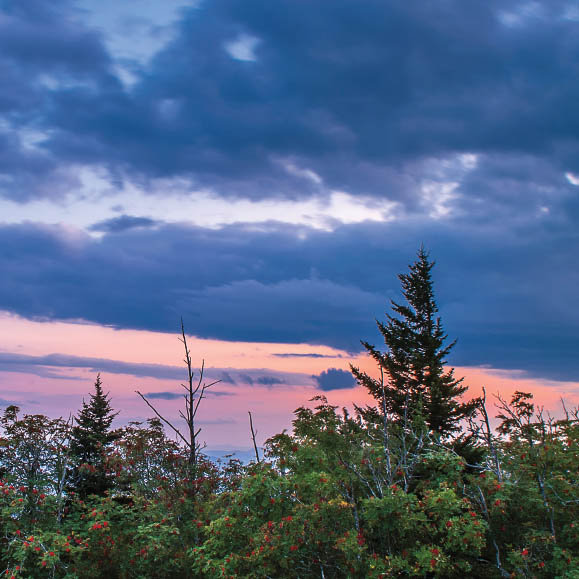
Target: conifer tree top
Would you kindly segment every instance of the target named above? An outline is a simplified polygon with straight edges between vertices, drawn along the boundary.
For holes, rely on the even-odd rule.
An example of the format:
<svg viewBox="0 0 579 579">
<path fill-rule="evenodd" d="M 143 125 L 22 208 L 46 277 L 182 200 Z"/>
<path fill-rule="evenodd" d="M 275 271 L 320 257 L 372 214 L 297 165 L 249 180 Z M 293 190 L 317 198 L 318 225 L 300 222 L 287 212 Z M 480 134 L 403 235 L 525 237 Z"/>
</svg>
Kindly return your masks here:
<svg viewBox="0 0 579 579">
<path fill-rule="evenodd" d="M 80 449 L 84 449 L 85 453 L 91 457 L 96 453 L 97 447 L 103 447 L 110 443 L 115 438 L 110 431 L 112 423 L 118 413 L 112 409 L 109 398 L 109 393 L 105 394 L 103 390 L 100 375 L 98 373 L 94 386 L 94 393 L 89 394 L 90 398 L 88 403 L 83 399 L 82 407 L 75 418 L 76 424 L 73 429 L 73 445 Z"/>
<path fill-rule="evenodd" d="M 421 319 L 431 319 L 434 314 L 438 311 L 438 307 L 435 301 L 432 280 L 431 271 L 435 264 L 435 261 L 429 261 L 429 254 L 422 246 L 417 255 L 417 260 L 409 266 L 410 273 L 404 273 L 397 275 L 401 282 L 403 293 L 409 305 L 414 311 L 409 313 L 404 307 L 392 302 L 395 311 L 402 309 L 410 318 Z"/>
<path fill-rule="evenodd" d="M 385 381 L 377 380 L 356 368 L 352 368 L 355 378 L 377 399 L 381 401 L 384 410 L 399 418 L 421 412 L 431 431 L 444 436 L 458 430 L 460 420 L 471 414 L 474 407 L 472 403 L 462 403 L 460 397 L 468 388 L 462 384 L 462 379 L 455 378 L 453 369 L 446 370 L 447 356 L 455 342 L 448 343 L 441 320 L 437 315 L 438 307 L 435 299 L 431 271 L 435 264 L 422 246 L 417 254 L 417 260 L 409 266 L 409 271 L 398 276 L 405 302 L 400 304 L 391 300 L 393 315 L 387 314 L 385 323 L 377 321 L 378 328 L 383 337 L 387 349 L 383 352 L 367 342 L 361 342 L 378 364 Z"/>
</svg>

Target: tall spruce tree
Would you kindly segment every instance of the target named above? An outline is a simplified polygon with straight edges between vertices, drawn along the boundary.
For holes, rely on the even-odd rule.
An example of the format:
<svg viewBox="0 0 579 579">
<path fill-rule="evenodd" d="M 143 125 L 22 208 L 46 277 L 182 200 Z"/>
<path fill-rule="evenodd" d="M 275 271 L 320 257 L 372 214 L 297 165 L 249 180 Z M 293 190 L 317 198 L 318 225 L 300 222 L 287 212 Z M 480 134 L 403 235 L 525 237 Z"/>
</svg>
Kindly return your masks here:
<svg viewBox="0 0 579 579">
<path fill-rule="evenodd" d="M 104 458 L 104 452 L 111 443 L 115 440 L 116 436 L 111 430 L 112 421 L 118 413 L 113 410 L 110 404 L 109 395 L 103 392 L 100 374 L 98 374 L 94 386 L 94 393 L 90 393 L 90 399 L 88 403 L 83 400 L 82 408 L 75 419 L 75 425 L 72 430 L 71 448 L 75 461 L 74 491 L 85 497 L 91 494 L 103 495 L 106 490 L 111 489 L 111 482 L 107 476 Z"/>
<path fill-rule="evenodd" d="M 391 303 L 395 315 L 387 315 L 387 323 L 377 322 L 378 328 L 384 339 L 386 351 L 382 352 L 368 342 L 361 342 L 378 364 L 383 378 L 378 380 L 352 366 L 354 377 L 383 405 L 385 410 L 396 420 L 411 419 L 420 412 L 430 431 L 444 437 L 458 431 L 460 421 L 474 412 L 476 401 L 462 402 L 459 397 L 467 390 L 461 379 L 455 378 L 453 369 L 445 370 L 446 357 L 456 342 L 445 345 L 447 338 L 442 325 L 434 295 L 431 271 L 435 264 L 430 260 L 427 252 L 421 247 L 414 263 L 409 266 L 409 273 L 399 275 L 406 304 Z"/>
</svg>

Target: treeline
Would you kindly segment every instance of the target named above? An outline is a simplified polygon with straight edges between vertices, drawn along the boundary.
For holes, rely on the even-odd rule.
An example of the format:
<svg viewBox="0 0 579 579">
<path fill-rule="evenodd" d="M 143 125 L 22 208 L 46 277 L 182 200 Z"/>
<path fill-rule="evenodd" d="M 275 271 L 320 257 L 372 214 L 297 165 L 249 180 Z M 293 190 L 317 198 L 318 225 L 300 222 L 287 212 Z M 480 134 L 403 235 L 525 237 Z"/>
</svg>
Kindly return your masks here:
<svg viewBox="0 0 579 579">
<path fill-rule="evenodd" d="M 264 454 L 245 466 L 235 459 L 218 465 L 204 457 L 194 422 L 204 385 L 193 386 L 188 348 L 189 389 L 184 412 L 190 438 L 178 433 L 179 444 L 166 435 L 161 416 L 113 430 L 114 411 L 98 377 L 94 391 L 71 422 L 39 415 L 21 415 L 17 407 L 7 407 L 1 418 L 0 460 L 1 568 L 6 577 L 111 578 L 318 577 L 322 578 L 415 576 L 420 577 L 579 577 L 578 488 L 579 415 L 576 410 L 562 409 L 562 418 L 555 420 L 533 406 L 531 394 L 516 392 L 510 401 L 497 399 L 499 427 L 492 430 L 485 399 L 466 400 L 466 387 L 447 369 L 446 358 L 451 348 L 437 313 L 431 278 L 432 263 L 422 249 L 415 263 L 400 277 L 405 302 L 392 304 L 393 314 L 377 325 L 386 343 L 384 351 L 365 343 L 379 370 L 372 376 L 352 367 L 356 380 L 373 395 L 376 403 L 348 413 L 317 396 L 315 406 L 296 409 L 292 432 L 278 434 L 266 442 Z"/>
</svg>

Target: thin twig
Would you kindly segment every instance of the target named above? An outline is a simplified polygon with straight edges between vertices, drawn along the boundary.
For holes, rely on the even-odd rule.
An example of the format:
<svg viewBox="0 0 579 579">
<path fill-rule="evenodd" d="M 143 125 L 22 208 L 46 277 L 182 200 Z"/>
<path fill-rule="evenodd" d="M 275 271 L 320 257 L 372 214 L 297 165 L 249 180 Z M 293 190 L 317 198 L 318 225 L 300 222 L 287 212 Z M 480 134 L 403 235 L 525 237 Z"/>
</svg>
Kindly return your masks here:
<svg viewBox="0 0 579 579">
<path fill-rule="evenodd" d="M 177 435 L 182 439 L 185 444 L 189 447 L 191 446 L 189 442 L 181 433 L 178 428 L 177 428 L 172 424 L 157 411 L 149 402 L 141 392 L 135 391 L 145 402 L 155 413 L 157 416 L 171 428 L 172 428 Z"/>
</svg>

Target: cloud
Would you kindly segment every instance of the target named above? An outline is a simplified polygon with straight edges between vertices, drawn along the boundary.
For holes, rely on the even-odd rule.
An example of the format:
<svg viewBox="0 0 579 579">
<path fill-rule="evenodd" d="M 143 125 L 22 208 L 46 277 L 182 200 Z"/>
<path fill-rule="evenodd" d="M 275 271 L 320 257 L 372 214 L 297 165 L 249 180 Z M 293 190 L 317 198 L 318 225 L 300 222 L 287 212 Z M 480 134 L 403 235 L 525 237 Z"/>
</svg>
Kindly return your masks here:
<svg viewBox="0 0 579 579">
<path fill-rule="evenodd" d="M 203 425 L 226 425 L 235 424 L 238 422 L 232 418 L 217 418 L 215 419 L 201 419 L 196 421 L 196 424 Z"/>
<path fill-rule="evenodd" d="M 182 314 L 191 334 L 215 339 L 324 344 L 354 352 L 360 350 L 359 339 L 375 342 L 379 337 L 374 320 L 383 318 L 390 298 L 401 299 L 396 275 L 405 270 L 422 240 L 436 258 L 435 285 L 443 319 L 449 335 L 460 339 L 449 361 L 458 365 L 477 365 L 521 369 L 552 379 L 573 379 L 578 377 L 572 361 L 578 345 L 579 313 L 575 307 L 574 288 L 579 285 L 576 272 L 566 264 L 573 262 L 576 249 L 574 213 L 579 214 L 579 200 L 566 199 L 553 207 L 552 213 L 527 221 L 505 213 L 504 220 L 442 223 L 420 221 L 384 224 L 368 223 L 340 226 L 331 233 L 277 224 L 262 230 L 235 224 L 218 230 L 165 225 L 158 229 L 139 229 L 95 239 L 74 230 L 28 224 L 0 226 L 0 270 L 0 308 L 34 319 L 82 319 L 118 327 L 153 330 L 174 331 Z M 152 366 L 146 369 L 147 375 L 182 380 L 182 369 Z M 114 370 L 140 375 L 142 367 L 122 367 L 115 362 Z M 86 367 L 108 371 L 98 360 L 89 360 Z"/>
<path fill-rule="evenodd" d="M 58 369 L 86 368 L 95 373 L 125 374 L 137 377 L 144 377 L 162 380 L 182 380 L 185 373 L 184 368 L 159 364 L 129 363 L 116 360 L 75 356 L 59 354 L 51 354 L 43 356 L 34 356 L 0 351 L 0 372 L 11 372 L 31 374 L 62 380 L 85 380 L 81 377 L 62 373 Z M 307 375 L 297 372 L 276 372 L 265 375 L 263 369 L 247 369 L 241 372 L 232 368 L 226 369 L 206 367 L 204 374 L 208 382 L 215 380 L 234 385 L 238 383 L 261 386 L 284 385 L 309 385 L 311 381 Z M 147 397 L 169 400 L 182 397 L 184 392 L 161 391 L 148 393 Z M 233 391 L 226 391 L 209 388 L 204 395 L 208 397 L 219 397 L 235 395 Z M 224 375 L 230 379 L 224 380 Z"/>
<path fill-rule="evenodd" d="M 28 364 L 28 358 L 24 357 L 15 354 L 13 358 L 10 354 L 4 354 L 0 353 L 0 372 L 22 373 L 29 374 L 43 378 L 62 380 L 75 381 L 81 380 L 81 378 L 61 372 L 50 367 L 32 364 Z"/>
<path fill-rule="evenodd" d="M 351 372 L 333 368 L 331 368 L 313 377 L 317 384 L 319 389 L 323 391 L 327 391 L 352 388 L 356 386 L 356 382 Z"/>
<path fill-rule="evenodd" d="M 62 379 L 71 379 L 76 380 L 80 378 L 55 372 L 49 368 L 85 368 L 95 373 L 102 372 L 131 375 L 137 377 L 150 377 L 167 380 L 181 380 L 185 374 L 185 370 L 182 368 L 157 364 L 151 364 L 129 363 L 116 360 L 73 356 L 60 354 L 51 354 L 44 356 L 34 356 L 0 352 L 0 371 L 13 372 L 36 373 L 41 376 Z"/>
<path fill-rule="evenodd" d="M 92 20 L 65 1 L 20 0 L 4 2 L 0 27 L 0 69 L 4 81 L 0 93 L 0 109 L 10 118 L 1 145 L 3 195 L 16 199 L 65 195 L 74 190 L 79 165 L 104 169 L 112 186 L 131 178 L 146 187 L 158 178 L 179 178 L 224 197 L 260 199 L 320 196 L 334 190 L 399 201 L 407 211 L 422 211 L 424 184 L 434 181 L 440 192 L 445 184 L 457 182 L 456 195 L 470 193 L 460 185 L 469 169 L 454 162 L 468 154 L 482 159 L 538 160 L 554 173 L 579 173 L 577 82 L 567 71 L 573 70 L 579 43 L 574 19 L 564 17 L 568 8 L 563 2 L 535 2 L 540 18 L 526 16 L 516 0 L 484 2 L 473 7 L 457 0 L 420 7 L 391 0 L 317 0 L 305 9 L 303 3 L 286 0 L 271 4 L 262 0 L 220 0 L 183 8 L 170 40 L 146 66 L 135 66 L 130 91 L 119 78 L 117 61 L 111 56 Z M 508 202 L 509 194 L 498 181 L 490 184 L 493 194 Z M 30 147 L 30 132 L 41 135 L 40 144 Z"/>
<path fill-rule="evenodd" d="M 52 133 L 62 130 L 50 120 L 50 110 L 57 106 L 58 95 L 99 94 L 101 99 L 121 87 L 111 70 L 111 61 L 101 42 L 99 33 L 83 24 L 72 4 L 66 0 L 57 0 L 48 3 L 37 0 L 9 0 L 0 6 L 0 71 L 3 81 L 0 87 L 0 115 L 4 121 L 0 124 L 0 196 L 23 202 L 38 197 L 61 198 L 81 184 L 75 175 L 73 158 L 60 159 L 57 153 L 46 145 Z"/>
<path fill-rule="evenodd" d="M 145 394 L 145 398 L 150 398 L 154 400 L 176 400 L 183 399 L 185 393 L 184 391 L 180 393 L 178 392 L 148 392 Z M 224 396 L 234 396 L 234 392 L 224 392 L 221 390 L 207 390 L 203 395 L 204 398 L 220 398 Z"/>
<path fill-rule="evenodd" d="M 231 41 L 225 43 L 224 48 L 229 55 L 235 60 L 247 62 L 253 62 L 257 60 L 255 51 L 259 43 L 259 39 L 255 37 L 243 34 Z"/>
<path fill-rule="evenodd" d="M 145 394 L 145 398 L 156 399 L 169 400 L 182 399 L 184 394 L 171 392 L 165 391 L 167 392 L 150 392 Z"/>
<path fill-rule="evenodd" d="M 339 226 L 332 233 L 277 224 L 261 230 L 234 224 L 218 230 L 165 225 L 157 229 L 136 229 L 96 239 L 75 230 L 29 224 L 0 226 L 0 271 L 0 308 L 29 318 L 50 319 L 82 319 L 123 328 L 174 331 L 182 314 L 191 334 L 215 339 L 322 344 L 359 352 L 361 338 L 373 342 L 380 338 L 373 320 L 382 319 L 392 297 L 400 301 L 397 274 L 405 270 L 422 240 L 438 261 L 434 281 L 443 319 L 449 335 L 460 339 L 449 361 L 458 365 L 490 364 L 496 368 L 526 369 L 535 376 L 571 380 L 577 378 L 573 352 L 578 348 L 579 313 L 575 307 L 574 288 L 579 285 L 576 272 L 565 264 L 573 263 L 576 247 L 574 214 L 579 215 L 579 200 L 564 199 L 547 215 L 538 214 L 532 222 L 505 213 L 504 220 L 442 223 L 430 222 L 368 223 Z M 182 380 L 182 368 L 134 365 L 88 359 L 83 368 Z M 240 377 L 231 372 L 232 379 L 243 383 Z"/>
<path fill-rule="evenodd" d="M 282 384 L 285 384 L 285 380 L 272 376 L 259 376 L 256 380 L 257 384 L 261 385 L 270 386 Z"/>
<path fill-rule="evenodd" d="M 144 394 L 145 397 L 151 399 L 170 400 L 183 399 L 185 392 L 180 393 L 169 391 L 162 391 L 158 392 L 149 392 Z M 213 397 L 227 397 L 232 396 L 235 394 L 232 392 L 216 391 L 211 389 L 204 392 L 204 397 L 210 398 Z"/>
<path fill-rule="evenodd" d="M 219 397 L 225 397 L 234 396 L 236 392 L 230 391 L 223 391 L 211 389 L 210 389 L 205 392 L 204 397 L 210 398 L 214 397 L 218 398 Z"/>
<path fill-rule="evenodd" d="M 271 356 L 282 358 L 330 358 L 343 357 L 339 355 L 333 355 L 314 353 L 293 353 L 275 353 Z"/>
<path fill-rule="evenodd" d="M 263 370 L 256 369 L 249 372 L 240 372 L 238 373 L 235 381 L 251 386 L 265 386 L 270 387 L 276 385 L 310 385 L 306 374 L 295 372 L 278 372 L 266 374 L 263 374 Z"/>
<path fill-rule="evenodd" d="M 159 222 L 151 218 L 126 215 L 122 215 L 117 217 L 108 219 L 94 224 L 89 228 L 92 231 L 111 233 L 119 233 L 133 229 L 154 227 Z"/>
</svg>

